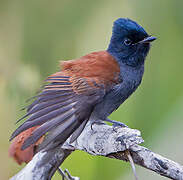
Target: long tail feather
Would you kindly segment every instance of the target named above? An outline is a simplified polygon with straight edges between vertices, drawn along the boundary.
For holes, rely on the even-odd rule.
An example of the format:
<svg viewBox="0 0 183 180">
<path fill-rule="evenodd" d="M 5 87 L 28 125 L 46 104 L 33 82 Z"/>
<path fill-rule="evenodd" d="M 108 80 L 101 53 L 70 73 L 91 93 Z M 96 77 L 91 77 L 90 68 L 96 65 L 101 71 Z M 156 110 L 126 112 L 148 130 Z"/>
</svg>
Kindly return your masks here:
<svg viewBox="0 0 183 180">
<path fill-rule="evenodd" d="M 35 129 L 39 127 L 38 126 L 28 129 L 17 136 L 12 142 L 9 148 L 9 156 L 14 158 L 14 159 L 20 166 L 23 162 L 27 163 L 31 160 L 34 155 L 35 152 L 34 152 L 37 146 L 43 141 L 43 137 L 42 137 L 35 143 L 26 149 L 25 150 L 21 150 L 22 145 L 26 139 L 30 136 Z"/>
</svg>

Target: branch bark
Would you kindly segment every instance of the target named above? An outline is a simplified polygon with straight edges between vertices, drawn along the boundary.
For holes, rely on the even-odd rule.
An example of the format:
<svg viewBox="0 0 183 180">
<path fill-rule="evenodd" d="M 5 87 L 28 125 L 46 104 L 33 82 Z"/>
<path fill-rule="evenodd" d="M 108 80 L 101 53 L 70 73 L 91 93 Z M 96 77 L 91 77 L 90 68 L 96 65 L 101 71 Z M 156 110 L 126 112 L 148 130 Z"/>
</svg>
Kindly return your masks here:
<svg viewBox="0 0 183 180">
<path fill-rule="evenodd" d="M 92 125 L 92 130 L 90 122 L 89 122 L 82 133 L 77 140 L 71 144 L 69 143 L 69 139 L 60 147 L 58 147 L 51 151 L 45 152 L 42 151 L 37 153 L 31 161 L 19 172 L 10 179 L 13 180 L 25 180 L 23 179 L 32 180 L 46 180 L 51 178 L 57 169 L 71 153 L 75 150 L 82 150 L 90 154 L 104 156 L 110 158 L 114 158 L 119 160 L 128 161 L 128 159 L 125 152 L 128 150 L 132 157 L 135 164 L 139 165 L 155 172 L 161 175 L 171 179 L 179 180 L 183 180 L 183 166 L 164 157 L 151 151 L 151 150 L 139 145 L 139 144 L 143 142 L 140 131 L 133 129 L 121 127 L 114 127 L 107 125 L 96 124 Z M 79 179 L 76 176 L 75 179 Z"/>
</svg>

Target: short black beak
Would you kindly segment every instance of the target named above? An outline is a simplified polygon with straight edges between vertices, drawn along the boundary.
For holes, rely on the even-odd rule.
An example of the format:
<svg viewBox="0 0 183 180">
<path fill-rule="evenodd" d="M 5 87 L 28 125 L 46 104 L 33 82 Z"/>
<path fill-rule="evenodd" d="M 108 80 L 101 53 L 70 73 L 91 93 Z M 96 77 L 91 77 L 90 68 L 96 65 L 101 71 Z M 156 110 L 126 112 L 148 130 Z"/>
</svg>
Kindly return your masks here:
<svg viewBox="0 0 183 180">
<path fill-rule="evenodd" d="M 156 40 L 156 37 L 150 36 L 149 36 L 145 38 L 141 41 L 138 43 L 150 43 L 155 40 Z"/>
</svg>

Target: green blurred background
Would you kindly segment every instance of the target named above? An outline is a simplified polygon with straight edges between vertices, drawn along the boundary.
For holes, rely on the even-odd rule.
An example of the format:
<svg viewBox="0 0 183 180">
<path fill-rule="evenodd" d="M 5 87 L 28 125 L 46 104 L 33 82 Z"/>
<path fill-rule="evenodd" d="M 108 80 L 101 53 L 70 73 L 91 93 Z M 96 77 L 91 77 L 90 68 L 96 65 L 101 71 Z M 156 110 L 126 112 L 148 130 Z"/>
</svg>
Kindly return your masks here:
<svg viewBox="0 0 183 180">
<path fill-rule="evenodd" d="M 145 141 L 144 145 L 148 147 L 154 151 L 182 164 L 183 164 L 183 158 L 182 154 L 183 148 L 183 133 L 182 129 L 183 123 L 182 119 L 183 115 L 183 83 L 182 79 L 183 75 L 183 1 L 179 0 L 175 1 L 171 0 L 137 0 L 118 0 L 114 1 L 110 0 L 56 0 L 52 1 L 48 0 L 33 0 L 29 1 L 19 0 L 14 1 L 6 0 L 0 0 L 0 157 L 1 161 L 0 166 L 0 179 L 7 179 L 20 170 L 23 166 L 18 166 L 13 160 L 8 157 L 9 136 L 16 127 L 15 121 L 24 114 L 19 111 L 25 104 L 25 100 L 34 95 L 39 88 L 43 80 L 50 74 L 59 70 L 58 61 L 63 60 L 76 58 L 90 52 L 106 49 L 110 39 L 112 23 L 116 19 L 120 17 L 128 17 L 138 22 L 151 34 L 159 38 L 154 42 L 146 62 L 145 75 L 142 84 L 135 94 L 116 111 L 111 115 L 113 119 L 121 121 L 128 125 L 132 128 L 136 128 L 140 130 Z M 80 176 L 82 180 L 118 180 L 122 179 L 127 180 L 134 179 L 129 164 L 124 162 L 100 157 L 95 157 L 82 152 L 74 152 L 65 162 L 63 167 L 69 169 L 72 175 Z M 143 168 L 137 167 L 137 172 L 140 179 L 166 179 L 158 175 Z M 56 174 L 53 179 L 62 179 Z"/>
</svg>

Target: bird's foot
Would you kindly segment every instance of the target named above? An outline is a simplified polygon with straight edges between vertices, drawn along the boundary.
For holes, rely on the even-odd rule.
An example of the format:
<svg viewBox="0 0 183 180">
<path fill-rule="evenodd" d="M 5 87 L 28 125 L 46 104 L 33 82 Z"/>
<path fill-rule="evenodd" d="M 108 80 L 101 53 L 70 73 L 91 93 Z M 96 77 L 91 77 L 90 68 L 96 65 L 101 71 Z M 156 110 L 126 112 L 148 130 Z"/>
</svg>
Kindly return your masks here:
<svg viewBox="0 0 183 180">
<path fill-rule="evenodd" d="M 93 130 L 93 126 L 94 124 L 101 125 L 107 125 L 102 121 L 93 121 L 91 124 L 91 130 Z"/>
<path fill-rule="evenodd" d="M 67 169 L 64 170 L 64 171 L 60 168 L 58 168 L 59 175 L 60 173 L 62 177 L 62 180 L 80 180 L 80 178 L 78 177 L 71 176 L 71 175 Z"/>
<path fill-rule="evenodd" d="M 122 128 L 127 127 L 128 127 L 128 126 L 121 122 L 117 121 L 111 120 L 107 118 L 107 119 L 104 120 L 111 123 L 112 123 L 114 131 L 116 131 L 116 128 L 120 127 L 124 127 Z"/>
</svg>

